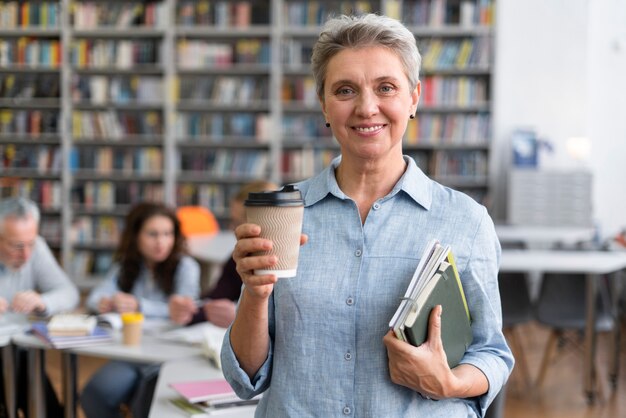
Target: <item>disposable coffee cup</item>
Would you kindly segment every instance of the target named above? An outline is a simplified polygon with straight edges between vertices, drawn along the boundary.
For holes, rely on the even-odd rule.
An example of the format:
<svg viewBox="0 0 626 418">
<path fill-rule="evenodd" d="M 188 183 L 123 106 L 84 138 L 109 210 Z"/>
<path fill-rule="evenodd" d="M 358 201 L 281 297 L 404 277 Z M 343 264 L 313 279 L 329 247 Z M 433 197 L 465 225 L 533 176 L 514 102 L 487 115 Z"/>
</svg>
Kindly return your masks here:
<svg viewBox="0 0 626 418">
<path fill-rule="evenodd" d="M 143 313 L 133 312 L 130 312 L 121 314 L 122 324 L 122 329 L 123 345 L 137 346 L 141 343 L 142 329 L 144 318 Z"/>
<path fill-rule="evenodd" d="M 272 240 L 273 248 L 269 251 L 259 252 L 254 255 L 276 255 L 279 263 L 266 269 L 255 270 L 255 274 L 260 275 L 272 274 L 280 278 L 296 277 L 299 256 L 304 204 L 300 191 L 294 185 L 288 185 L 279 190 L 275 191 L 249 193 L 248 198 L 245 203 L 247 222 L 259 225 L 261 229 L 260 237 Z"/>
</svg>

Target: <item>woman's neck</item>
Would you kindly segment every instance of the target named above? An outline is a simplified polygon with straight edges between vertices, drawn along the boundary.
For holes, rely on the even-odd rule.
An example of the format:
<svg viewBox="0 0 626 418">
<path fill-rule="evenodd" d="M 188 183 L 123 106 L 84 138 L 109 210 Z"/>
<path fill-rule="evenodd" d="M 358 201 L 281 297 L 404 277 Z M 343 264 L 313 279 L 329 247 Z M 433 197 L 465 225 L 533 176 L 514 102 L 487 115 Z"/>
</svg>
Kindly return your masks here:
<svg viewBox="0 0 626 418">
<path fill-rule="evenodd" d="M 390 192 L 401 177 L 406 169 L 406 163 L 402 157 L 400 160 L 392 163 L 387 162 L 383 164 L 371 162 L 355 164 L 351 161 L 343 159 L 335 171 L 335 177 L 340 188 L 343 192 L 357 203 L 361 217 L 362 223 L 364 223 L 370 208 L 375 201 L 385 196 Z"/>
</svg>

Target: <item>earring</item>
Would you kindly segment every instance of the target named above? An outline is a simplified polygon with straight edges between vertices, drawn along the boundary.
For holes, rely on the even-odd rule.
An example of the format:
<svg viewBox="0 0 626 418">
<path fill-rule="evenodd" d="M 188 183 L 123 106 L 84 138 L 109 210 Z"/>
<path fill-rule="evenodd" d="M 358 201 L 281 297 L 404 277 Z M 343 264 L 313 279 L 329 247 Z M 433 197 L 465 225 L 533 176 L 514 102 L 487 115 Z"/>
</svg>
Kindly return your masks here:
<svg viewBox="0 0 626 418">
<path fill-rule="evenodd" d="M 412 120 L 415 119 L 415 115 L 413 114 L 412 114 L 408 117 Z"/>
<path fill-rule="evenodd" d="M 326 122 L 325 125 L 328 129 L 330 126 L 331 126 L 329 122 Z"/>
</svg>

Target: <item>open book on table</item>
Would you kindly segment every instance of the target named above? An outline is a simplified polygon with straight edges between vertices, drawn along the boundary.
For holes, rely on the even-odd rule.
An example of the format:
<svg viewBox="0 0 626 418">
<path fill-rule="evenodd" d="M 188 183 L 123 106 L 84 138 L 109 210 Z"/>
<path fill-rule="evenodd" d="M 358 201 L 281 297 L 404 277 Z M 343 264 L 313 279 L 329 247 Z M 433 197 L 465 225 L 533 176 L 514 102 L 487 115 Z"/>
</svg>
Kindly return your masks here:
<svg viewBox="0 0 626 418">
<path fill-rule="evenodd" d="M 442 305 L 441 330 L 442 343 L 447 356 L 448 363 L 451 368 L 457 365 L 472 341 L 471 320 L 464 291 L 450 247 L 441 245 L 437 240 L 433 240 L 428 245 L 415 271 L 404 295 L 389 324 L 398 339 L 418 346 L 427 340 L 430 313 L 436 305 Z"/>
</svg>

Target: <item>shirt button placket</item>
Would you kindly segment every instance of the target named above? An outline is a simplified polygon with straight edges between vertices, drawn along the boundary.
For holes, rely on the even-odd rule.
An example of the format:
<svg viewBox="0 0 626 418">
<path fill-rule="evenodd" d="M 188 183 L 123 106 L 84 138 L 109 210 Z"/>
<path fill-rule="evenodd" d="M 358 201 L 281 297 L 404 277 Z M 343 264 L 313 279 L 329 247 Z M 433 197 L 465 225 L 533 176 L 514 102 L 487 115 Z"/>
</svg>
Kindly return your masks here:
<svg viewBox="0 0 626 418">
<path fill-rule="evenodd" d="M 343 411 L 342 411 L 344 415 L 350 415 L 352 411 L 350 407 L 348 406 L 344 406 Z"/>
</svg>

